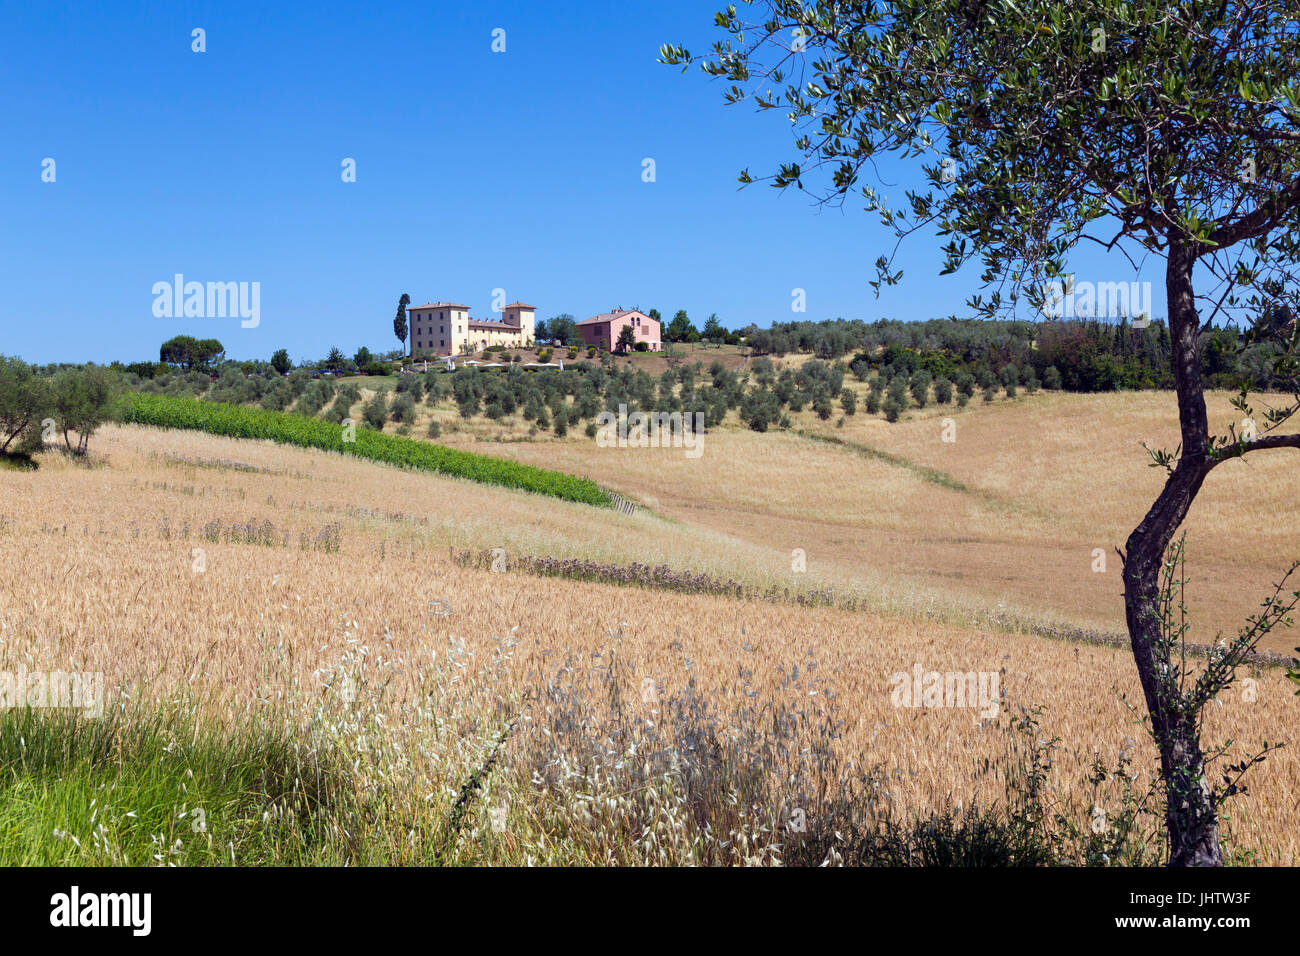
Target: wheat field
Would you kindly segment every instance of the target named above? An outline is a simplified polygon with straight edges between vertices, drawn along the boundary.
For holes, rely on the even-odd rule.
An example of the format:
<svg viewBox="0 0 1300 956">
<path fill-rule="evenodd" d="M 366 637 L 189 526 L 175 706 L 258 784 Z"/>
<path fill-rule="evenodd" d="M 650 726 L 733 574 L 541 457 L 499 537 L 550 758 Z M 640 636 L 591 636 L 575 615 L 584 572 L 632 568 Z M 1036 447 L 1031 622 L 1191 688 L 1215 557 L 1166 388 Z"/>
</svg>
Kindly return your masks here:
<svg viewBox="0 0 1300 956">
<path fill-rule="evenodd" d="M 1090 783 L 1091 767 L 1130 752 L 1139 777 L 1149 781 L 1155 752 L 1122 698 L 1142 704 L 1127 651 L 1055 641 L 972 620 L 1001 593 L 1026 613 L 1110 622 L 1118 569 L 1092 575 L 1090 545 L 1106 546 L 1156 479 L 1126 460 L 1121 438 L 1169 424 L 1143 396 L 1092 435 L 1082 428 L 1103 418 L 1104 398 L 1051 396 L 960 416 L 957 444 L 931 448 L 935 417 L 921 413 L 886 435 L 865 421 L 839 432 L 950 473 L 975 492 L 940 487 L 906 469 L 792 435 L 716 431 L 698 462 L 674 450 L 597 450 L 579 440 L 516 445 L 509 454 L 594 477 L 650 506 L 631 516 L 304 450 L 195 434 L 113 425 L 97 436 L 92 466 L 47 452 L 37 472 L 4 474 L 0 551 L 7 585 L 0 604 L 0 669 L 102 671 L 113 702 L 162 707 L 180 701 L 227 725 L 268 712 L 348 739 L 358 755 L 358 788 L 403 780 L 402 821 L 454 796 L 446 766 L 473 766 L 503 720 L 518 722 L 503 769 L 485 785 L 485 802 L 510 817 L 508 827 L 475 821 L 476 862 L 699 862 L 677 808 L 665 805 L 632 834 L 618 815 L 634 750 L 663 731 L 669 708 L 694 707 L 728 733 L 776 718 L 797 728 L 762 764 L 773 806 L 741 813 L 727 842 L 743 844 L 745 861 L 772 862 L 781 821 L 794 811 L 816 817 L 839 781 L 855 778 L 899 815 L 999 800 L 1018 750 L 1008 723 L 1041 706 L 1037 735 L 1060 739 L 1048 774 L 1054 803 L 1083 829 L 1097 811 L 1117 812 L 1116 782 Z M 450 560 L 450 547 L 672 564 L 765 585 L 845 587 L 879 602 L 876 612 L 672 593 L 471 569 Z M 1244 469 L 1207 489 L 1188 538 L 1201 587 L 1229 574 L 1225 588 L 1264 578 L 1290 541 L 1250 503 L 1240 520 L 1219 510 L 1244 495 Z M 1230 803 L 1225 832 L 1234 861 L 1296 864 L 1300 761 L 1287 747 L 1250 772 L 1251 793 Z M 1300 704 L 1280 670 L 1254 668 L 1212 708 L 1204 738 L 1245 748 L 1289 738 Z M 895 707 L 891 676 L 922 671 L 998 674 L 999 712 Z M 1017 462 L 1006 448 L 1008 420 L 1044 428 L 1039 447 Z M 1217 529 L 1260 526 L 1241 562 L 1211 543 Z M 1292 472 L 1281 459 L 1251 467 L 1250 480 L 1285 488 Z M 593 833 L 587 855 L 575 858 L 574 825 L 555 823 L 561 803 Z M 803 735 L 825 727 L 826 752 L 811 769 Z M 790 549 L 807 548 L 808 572 L 791 572 Z M 965 537 L 990 541 L 992 550 L 972 561 Z M 1044 583 L 1075 563 L 1084 569 L 1051 587 Z M 591 783 L 592 766 L 604 767 L 605 791 Z M 1082 513 L 1048 507 L 1059 495 Z"/>
<path fill-rule="evenodd" d="M 766 571 L 788 570 L 793 549 L 805 550 L 808 574 L 871 594 L 876 603 L 933 613 L 960 606 L 967 617 L 1026 618 L 1125 633 L 1120 560 L 1116 553 L 1159 492 L 1164 478 L 1141 445 L 1172 448 L 1178 443 L 1177 412 L 1169 393 L 1080 394 L 1044 393 L 959 409 L 951 405 L 915 409 L 897 424 L 859 412 L 839 428 L 808 411 L 792 416 L 795 431 L 756 435 L 738 427 L 707 434 L 704 454 L 692 461 L 678 449 L 599 449 L 583 436 L 538 441 L 482 442 L 502 429 L 468 428 L 445 434 L 447 444 L 478 449 L 591 477 L 632 496 L 666 517 L 771 550 Z M 1210 475 L 1186 523 L 1192 641 L 1212 645 L 1219 633 L 1233 634 L 1300 554 L 1293 503 L 1300 499 L 1300 473 L 1294 451 L 1276 451 L 1226 463 Z M 1231 410 L 1229 392 L 1207 395 L 1212 428 L 1223 432 L 1240 414 Z M 1263 649 L 1288 654 L 1300 639 L 1282 631 L 1265 638 Z M 847 444 L 832 447 L 804 435 L 830 436 Z M 864 447 L 894 456 L 893 462 L 871 457 Z M 924 476 L 919 469 L 937 470 L 945 480 Z M 945 419 L 953 425 L 945 442 Z"/>
</svg>

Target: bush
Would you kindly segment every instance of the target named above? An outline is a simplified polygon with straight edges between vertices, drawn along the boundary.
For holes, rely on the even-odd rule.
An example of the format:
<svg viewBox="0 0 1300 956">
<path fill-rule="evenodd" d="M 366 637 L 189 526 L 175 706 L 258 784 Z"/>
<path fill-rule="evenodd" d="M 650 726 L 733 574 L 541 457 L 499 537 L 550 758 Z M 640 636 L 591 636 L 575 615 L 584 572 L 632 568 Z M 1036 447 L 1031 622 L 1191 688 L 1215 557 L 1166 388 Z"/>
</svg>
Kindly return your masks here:
<svg viewBox="0 0 1300 956">
<path fill-rule="evenodd" d="M 125 365 L 122 369 L 127 373 L 136 375 L 141 378 L 150 380 L 164 376 L 172 369 L 166 363 L 136 362 Z"/>
<path fill-rule="evenodd" d="M 951 381 L 946 378 L 938 378 L 934 384 L 934 394 L 936 403 L 942 405 L 946 404 L 951 400 L 953 392 L 953 385 Z"/>
<path fill-rule="evenodd" d="M 383 392 L 378 392 L 363 407 L 362 416 L 364 423 L 369 427 L 381 431 L 387 418 L 387 402 Z"/>
<path fill-rule="evenodd" d="M 857 406 L 857 397 L 855 392 L 849 388 L 845 388 L 841 391 L 840 400 L 844 411 L 847 416 L 852 416 L 856 414 Z"/>
<path fill-rule="evenodd" d="M 1043 387 L 1049 390 L 1060 390 L 1062 386 L 1062 379 L 1060 371 L 1053 365 L 1047 367 L 1044 372 L 1043 379 Z"/>
<path fill-rule="evenodd" d="M 634 346 L 635 351 L 640 352 L 648 352 L 648 343 L 643 341 L 637 341 Z"/>
<path fill-rule="evenodd" d="M 919 407 L 923 408 L 928 404 L 931 376 L 929 372 L 922 370 L 914 373 L 909 384 L 911 394 Z"/>
<path fill-rule="evenodd" d="M 903 406 L 891 394 L 885 401 L 883 405 L 883 409 L 886 420 L 890 422 L 897 422 L 903 410 Z"/>
<path fill-rule="evenodd" d="M 419 374 L 399 374 L 394 390 L 396 394 L 400 395 L 409 393 L 417 403 L 423 396 L 424 380 Z"/>
<path fill-rule="evenodd" d="M 414 420 L 416 411 L 415 406 L 415 400 L 410 393 L 402 393 L 397 395 L 389 411 L 391 419 L 396 423 L 409 424 Z"/>
<path fill-rule="evenodd" d="M 869 414 L 874 415 L 880 411 L 882 402 L 880 390 L 871 390 L 868 395 L 865 404 L 866 409 Z"/>
<path fill-rule="evenodd" d="M 436 420 L 429 423 L 426 434 L 428 438 L 436 439 L 440 437 L 441 433 L 441 426 Z"/>
</svg>

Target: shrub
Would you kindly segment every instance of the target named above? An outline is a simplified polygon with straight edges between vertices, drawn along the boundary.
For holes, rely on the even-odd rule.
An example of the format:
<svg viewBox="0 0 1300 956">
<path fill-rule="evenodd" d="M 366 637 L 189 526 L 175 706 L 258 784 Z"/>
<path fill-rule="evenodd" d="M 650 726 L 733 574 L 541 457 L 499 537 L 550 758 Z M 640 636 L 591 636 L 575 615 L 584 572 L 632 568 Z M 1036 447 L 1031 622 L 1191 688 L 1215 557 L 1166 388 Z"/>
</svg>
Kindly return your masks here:
<svg viewBox="0 0 1300 956">
<path fill-rule="evenodd" d="M 368 427 L 381 431 L 387 418 L 387 402 L 383 392 L 377 392 L 363 407 L 362 416 L 363 420 Z"/>
<path fill-rule="evenodd" d="M 164 376 L 172 369 L 165 363 L 139 362 L 126 364 L 123 369 L 127 373 L 134 374 L 144 379 L 152 379 Z"/>
<path fill-rule="evenodd" d="M 394 390 L 397 395 L 410 394 L 417 403 L 422 397 L 424 385 L 424 381 L 421 376 L 413 374 L 404 374 L 398 376 Z"/>
<path fill-rule="evenodd" d="M 909 383 L 910 391 L 918 406 L 923 408 L 928 404 L 931 376 L 929 372 L 921 370 L 914 373 Z"/>
<path fill-rule="evenodd" d="M 397 395 L 389 411 L 391 419 L 395 422 L 405 424 L 411 423 L 415 417 L 415 400 L 409 392 Z"/>
<path fill-rule="evenodd" d="M 429 423 L 426 434 L 430 438 L 436 439 L 440 437 L 441 433 L 441 426 L 436 420 Z"/>
<path fill-rule="evenodd" d="M 934 395 L 936 403 L 942 405 L 946 404 L 951 400 L 953 392 L 953 384 L 948 378 L 938 378 L 934 384 Z"/>
<path fill-rule="evenodd" d="M 892 423 L 898 421 L 903 409 L 903 407 L 892 394 L 884 401 L 883 409 L 886 420 Z"/>
</svg>

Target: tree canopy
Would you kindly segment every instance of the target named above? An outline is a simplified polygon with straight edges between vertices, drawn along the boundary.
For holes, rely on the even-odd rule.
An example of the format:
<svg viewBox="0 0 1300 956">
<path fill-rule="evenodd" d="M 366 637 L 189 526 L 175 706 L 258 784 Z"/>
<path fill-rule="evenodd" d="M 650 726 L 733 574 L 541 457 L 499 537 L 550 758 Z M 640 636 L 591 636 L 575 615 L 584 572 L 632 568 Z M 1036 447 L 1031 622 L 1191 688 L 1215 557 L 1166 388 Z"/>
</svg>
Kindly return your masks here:
<svg viewBox="0 0 1300 956">
<path fill-rule="evenodd" d="M 160 361 L 173 366 L 185 369 L 202 368 L 210 368 L 220 363 L 224 357 L 224 346 L 216 339 L 197 339 L 188 335 L 177 335 L 160 345 Z"/>
</svg>

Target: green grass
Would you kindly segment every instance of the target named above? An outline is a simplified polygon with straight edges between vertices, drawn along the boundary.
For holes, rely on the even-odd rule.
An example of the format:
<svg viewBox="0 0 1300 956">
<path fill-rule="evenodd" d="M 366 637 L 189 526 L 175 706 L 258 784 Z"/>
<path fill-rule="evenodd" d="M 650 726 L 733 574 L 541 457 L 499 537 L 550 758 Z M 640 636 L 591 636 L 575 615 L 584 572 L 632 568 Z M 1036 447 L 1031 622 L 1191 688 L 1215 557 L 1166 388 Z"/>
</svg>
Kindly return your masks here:
<svg viewBox="0 0 1300 956">
<path fill-rule="evenodd" d="M 342 768 L 330 767 L 320 756 L 267 731 L 246 730 L 227 735 L 199 733 L 188 717 L 126 717 L 116 710 L 95 721 L 70 712 L 22 709 L 0 712 L 0 866 L 120 865 L 262 865 L 328 863 L 350 856 L 328 823 L 334 803 L 348 793 Z"/>
<path fill-rule="evenodd" d="M 0 454 L 0 470 L 25 471 L 37 470 L 37 464 L 30 455 L 22 453 L 14 453 L 6 452 Z"/>
<path fill-rule="evenodd" d="M 339 452 L 390 465 L 442 474 L 602 507 L 613 507 L 608 492 L 591 480 L 494 457 L 452 449 L 426 442 L 356 427 L 354 441 L 345 441 L 344 430 L 337 424 L 298 415 L 184 397 L 132 393 L 125 396 L 121 416 L 123 421 L 158 427 L 197 430 L 236 438 L 267 439 L 280 443 Z"/>
</svg>

